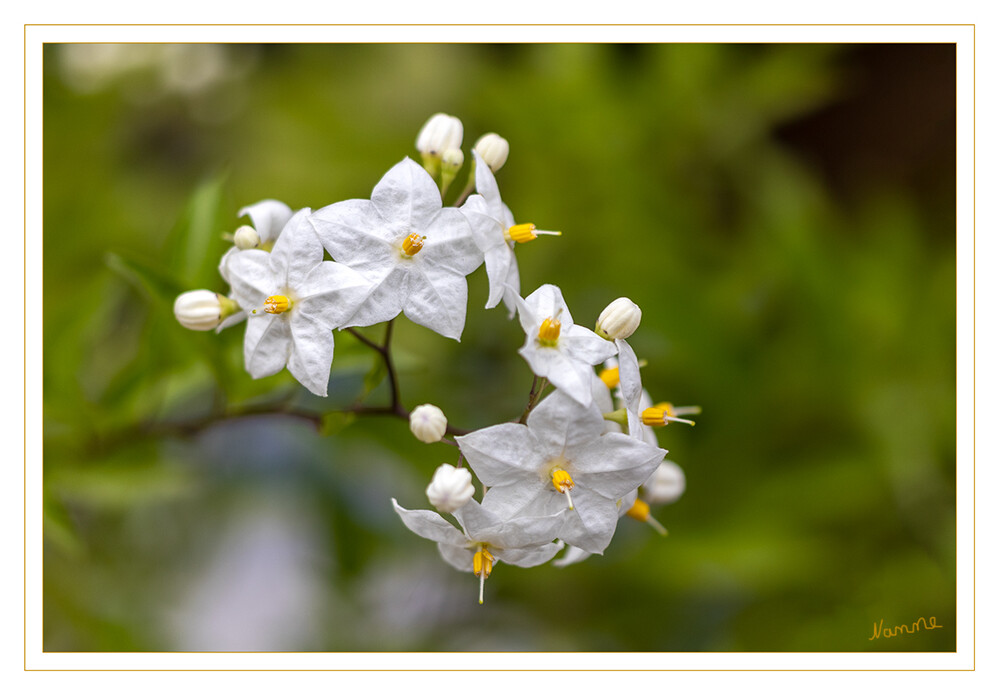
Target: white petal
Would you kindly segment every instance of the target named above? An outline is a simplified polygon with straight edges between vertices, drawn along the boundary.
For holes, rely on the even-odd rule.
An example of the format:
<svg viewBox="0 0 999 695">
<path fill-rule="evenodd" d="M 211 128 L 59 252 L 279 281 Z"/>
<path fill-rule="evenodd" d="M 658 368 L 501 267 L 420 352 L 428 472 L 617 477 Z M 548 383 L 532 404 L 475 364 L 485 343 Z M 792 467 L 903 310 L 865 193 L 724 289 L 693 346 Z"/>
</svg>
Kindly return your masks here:
<svg viewBox="0 0 999 695">
<path fill-rule="evenodd" d="M 403 310 L 406 316 L 416 323 L 424 326 L 446 337 L 459 340 L 464 327 L 467 305 L 467 284 L 464 276 L 436 273 L 424 272 L 424 267 L 414 266 L 408 273 L 408 292 L 404 299 Z"/>
<path fill-rule="evenodd" d="M 296 213 L 284 228 L 269 255 L 272 270 L 285 287 L 298 287 L 303 283 L 305 278 L 323 259 L 323 247 L 309 219 L 311 212 L 307 207 Z"/>
<path fill-rule="evenodd" d="M 280 282 L 271 269 L 268 252 L 256 249 L 250 249 L 226 255 L 226 266 L 233 295 L 244 310 L 249 311 L 262 308 L 265 299 L 278 291 Z"/>
<path fill-rule="evenodd" d="M 573 325 L 567 329 L 563 326 L 559 344 L 560 349 L 567 355 L 574 359 L 589 365 L 597 365 L 617 353 L 618 348 L 615 344 L 599 337 L 593 331 L 577 325 Z"/>
<path fill-rule="evenodd" d="M 378 281 L 366 298 L 358 307 L 354 314 L 343 322 L 342 327 L 369 326 L 388 321 L 396 317 L 402 310 L 404 301 L 407 295 L 411 274 L 406 267 L 394 266 L 389 273 Z"/>
<path fill-rule="evenodd" d="M 566 551 L 564 555 L 553 563 L 555 567 L 563 567 L 580 562 L 590 557 L 592 553 L 583 550 L 575 546 L 566 546 Z"/>
<path fill-rule="evenodd" d="M 310 221 L 319 239 L 335 261 L 347 264 L 355 270 L 372 278 L 381 277 L 388 273 L 398 253 L 395 243 L 404 236 L 405 226 L 400 222 L 391 223 L 383 218 L 369 200 L 354 199 L 336 203 L 318 210 L 310 217 Z"/>
<path fill-rule="evenodd" d="M 621 398 L 626 409 L 639 413 L 639 403 L 642 396 L 642 389 L 639 364 L 637 357 L 630 345 L 624 339 L 618 339 L 615 343 L 618 350 L 618 358 Z"/>
<path fill-rule="evenodd" d="M 483 252 L 474 239 L 470 225 L 464 214 L 453 208 L 447 208 L 439 211 L 421 233 L 426 237 L 423 248 L 415 257 L 438 272 L 444 271 L 450 274 L 465 276 L 477 269 L 483 262 Z"/>
<path fill-rule="evenodd" d="M 511 260 L 503 291 L 503 301 L 508 310 L 508 318 L 512 319 L 517 309 L 517 305 L 516 301 L 519 297 L 520 287 L 520 281 L 519 270 L 516 258 L 511 249 L 510 259 Z"/>
<path fill-rule="evenodd" d="M 441 210 L 442 204 L 439 189 L 425 169 L 407 157 L 387 172 L 375 187 L 370 200 L 382 216 L 392 224 L 401 223 L 415 230 L 425 228 L 436 213 Z"/>
<path fill-rule="evenodd" d="M 624 434 L 609 433 L 601 436 L 600 440 L 567 452 L 567 457 L 571 457 L 573 467 L 572 476 L 578 486 L 585 487 L 614 500 L 619 499 L 646 481 L 666 456 L 666 451 Z"/>
<path fill-rule="evenodd" d="M 371 282 L 344 264 L 328 261 L 324 261 L 310 272 L 299 291 L 299 311 L 305 313 L 318 319 L 330 328 L 338 328 L 357 311 L 363 301 L 370 295 L 374 288 Z"/>
<path fill-rule="evenodd" d="M 524 568 L 533 567 L 549 561 L 565 546 L 559 541 L 558 543 L 546 543 L 542 545 L 529 548 L 497 549 L 494 554 L 497 559 L 508 564 Z"/>
<path fill-rule="evenodd" d="M 591 366 L 570 359 L 557 348 L 539 347 L 534 344 L 527 344 L 518 351 L 529 364 L 536 375 L 547 377 L 551 383 L 582 405 L 589 406 L 592 401 L 592 393 L 590 385 Z"/>
<path fill-rule="evenodd" d="M 550 482 L 545 481 L 536 474 L 528 478 L 524 478 L 512 484 L 500 485 L 489 488 L 483 497 L 482 506 L 499 517 L 510 519 L 518 517 L 552 517 L 568 510 L 568 503 L 564 495 L 556 491 Z"/>
<path fill-rule="evenodd" d="M 557 318 L 561 323 L 563 333 L 573 325 L 573 320 L 562 295 L 560 288 L 551 284 L 541 286 L 523 300 L 531 309 L 532 314 L 542 321 L 546 318 L 551 317 Z"/>
<path fill-rule="evenodd" d="M 291 347 L 290 324 L 286 315 L 275 315 L 259 313 L 248 318 L 244 342 L 244 360 L 246 369 L 253 378 L 260 378 L 276 374 L 284 368 L 287 362 Z"/>
<path fill-rule="evenodd" d="M 395 510 L 407 527 L 416 534 L 426 539 L 450 545 L 464 546 L 467 540 L 461 532 L 435 512 L 427 510 L 409 510 L 401 507 L 393 497 L 392 503 Z"/>
<path fill-rule="evenodd" d="M 517 548 L 526 548 L 552 542 L 556 539 L 564 523 L 563 516 L 570 511 L 566 506 L 555 513 L 547 516 L 518 516 L 475 535 L 475 539 L 496 547 L 508 549 Z"/>
<path fill-rule="evenodd" d="M 530 431 L 538 440 L 546 451 L 556 452 L 560 453 L 570 447 L 583 448 L 599 439 L 604 431 L 604 420 L 598 408 L 594 405 L 583 406 L 562 391 L 556 391 L 544 399 L 529 415 L 527 425 Z"/>
<path fill-rule="evenodd" d="M 266 199 L 254 204 L 243 208 L 239 211 L 238 216 L 249 216 L 255 230 L 262 241 L 275 240 L 294 213 L 289 206 L 282 202 L 270 199 Z"/>
<path fill-rule="evenodd" d="M 437 546 L 442 557 L 447 563 L 456 569 L 468 572 L 472 572 L 474 567 L 474 551 L 468 547 L 439 542 Z"/>
<path fill-rule="evenodd" d="M 547 457 L 537 439 L 529 430 L 527 426 L 516 423 L 504 423 L 473 432 L 456 438 L 459 448 L 482 483 L 489 486 L 510 484 L 525 478 L 536 477 L 538 469 Z"/>
<path fill-rule="evenodd" d="M 296 310 L 290 320 L 293 345 L 288 360 L 288 369 L 297 380 L 316 395 L 326 397 L 330 370 L 334 354 L 334 339 L 331 329 L 320 321 Z"/>
<path fill-rule="evenodd" d="M 602 554 L 612 539 L 618 520 L 618 508 L 616 502 L 605 498 L 577 484 L 572 492 L 576 514 L 565 514 L 566 521 L 558 536 L 568 544 L 576 546 L 588 552 Z"/>
<path fill-rule="evenodd" d="M 472 150 L 475 163 L 475 187 L 477 192 L 483 197 L 491 212 L 495 213 L 498 208 L 503 205 L 498 187 L 493 173 L 489 166 L 483 161 L 481 156 L 477 151 Z"/>
</svg>

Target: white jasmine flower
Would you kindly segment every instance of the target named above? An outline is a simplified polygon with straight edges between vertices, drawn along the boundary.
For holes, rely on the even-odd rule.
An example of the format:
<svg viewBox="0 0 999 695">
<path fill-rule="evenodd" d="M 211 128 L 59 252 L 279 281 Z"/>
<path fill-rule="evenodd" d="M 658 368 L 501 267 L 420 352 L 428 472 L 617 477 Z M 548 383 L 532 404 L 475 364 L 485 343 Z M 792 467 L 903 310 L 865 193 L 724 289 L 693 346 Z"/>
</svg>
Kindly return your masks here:
<svg viewBox="0 0 999 695">
<path fill-rule="evenodd" d="M 416 140 L 416 149 L 425 157 L 441 157 L 445 151 L 451 149 L 460 149 L 463 137 L 463 127 L 461 122 L 458 118 L 442 113 L 438 113 L 430 117 L 421 129 Z"/>
<path fill-rule="evenodd" d="M 642 486 L 642 496 L 649 504 L 669 504 L 678 500 L 685 491 L 685 476 L 682 469 L 674 461 L 664 460 L 656 469 L 650 477 Z"/>
<path fill-rule="evenodd" d="M 442 208 L 439 191 L 429 174 L 407 157 L 390 170 L 375 187 L 370 200 L 347 200 L 323 208 L 312 215 L 311 222 L 323 244 L 336 261 L 349 265 L 373 283 L 375 289 L 344 326 L 367 326 L 390 320 L 402 312 L 413 321 L 447 337 L 459 339 L 464 326 L 467 300 L 466 276 L 482 264 L 483 256 L 472 237 L 471 229 L 461 212 L 453 208 Z"/>
<path fill-rule="evenodd" d="M 426 510 L 406 510 L 393 499 L 393 507 L 406 526 L 419 536 L 436 542 L 444 560 L 460 571 L 472 571 L 480 580 L 479 604 L 483 602 L 484 581 L 490 574 L 495 563 L 499 561 L 521 567 L 532 567 L 548 561 L 564 546 L 560 543 L 553 542 L 563 522 L 561 514 L 542 517 L 521 516 L 516 518 L 505 519 L 487 507 L 472 500 L 454 513 L 464 530 L 460 531 L 437 513 Z"/>
<path fill-rule="evenodd" d="M 640 308 L 628 298 L 622 297 L 613 301 L 602 311 L 597 320 L 595 330 L 596 334 L 605 339 L 613 341 L 630 337 L 637 329 L 641 320 L 642 313 Z"/>
<path fill-rule="evenodd" d="M 488 166 L 491 172 L 496 172 L 504 165 L 508 157 L 509 151 L 509 144 L 507 140 L 495 133 L 486 133 L 478 139 L 473 147 L 473 151 L 478 153 Z"/>
<path fill-rule="evenodd" d="M 479 153 L 473 150 L 475 161 L 475 185 L 479 195 L 472 195 L 461 208 L 469 222 L 476 242 L 483 253 L 490 287 L 486 308 L 494 308 L 502 299 L 508 308 L 512 317 L 520 291 L 520 279 L 514 248 L 517 243 L 526 243 L 535 239 L 540 235 L 558 235 L 562 233 L 536 229 L 532 223 L 516 225 L 512 212 L 502 201 L 495 178 Z"/>
<path fill-rule="evenodd" d="M 470 471 L 464 468 L 456 468 L 450 464 L 444 463 L 436 469 L 431 482 L 426 490 L 426 494 L 432 505 L 442 512 L 452 513 L 467 504 L 474 494 L 474 488 Z"/>
<path fill-rule="evenodd" d="M 239 306 L 232 300 L 209 290 L 194 290 L 183 293 L 176 298 L 173 309 L 176 318 L 181 325 L 191 330 L 207 331 L 217 328 L 224 319 L 239 311 Z"/>
<path fill-rule="evenodd" d="M 259 249 L 240 251 L 232 255 L 227 265 L 233 292 L 249 315 L 244 342 L 245 367 L 254 379 L 275 374 L 286 366 L 296 379 L 317 395 L 326 396 L 334 345 L 332 329 L 340 327 L 372 289 L 370 283 L 352 269 L 342 264 L 322 260 L 323 249 L 308 220 L 310 210 L 306 208 L 295 214 L 285 226 L 270 253 Z"/>
<path fill-rule="evenodd" d="M 487 428 L 456 438 L 462 452 L 481 482 L 489 488 L 482 501 L 498 513 L 509 517 L 553 515 L 566 508 L 576 510 L 569 513 L 558 538 L 589 552 L 601 553 L 610 541 L 618 519 L 618 500 L 637 489 L 663 459 L 666 451 L 620 433 L 605 433 L 604 419 L 597 405 L 583 406 L 561 391 L 555 391 L 531 412 L 526 424 L 508 423 Z"/>
<path fill-rule="evenodd" d="M 441 409 L 431 404 L 425 404 L 416 407 L 410 414 L 410 428 L 415 437 L 425 443 L 439 442 L 447 431 L 447 419 Z"/>
<path fill-rule="evenodd" d="M 582 405 L 589 405 L 592 400 L 591 385 L 594 365 L 599 364 L 615 353 L 615 346 L 600 338 L 590 330 L 574 324 L 559 287 L 546 283 L 525 299 L 516 296 L 520 323 L 526 334 L 526 342 L 519 351 L 537 376 L 547 377 L 551 383 Z"/>
</svg>

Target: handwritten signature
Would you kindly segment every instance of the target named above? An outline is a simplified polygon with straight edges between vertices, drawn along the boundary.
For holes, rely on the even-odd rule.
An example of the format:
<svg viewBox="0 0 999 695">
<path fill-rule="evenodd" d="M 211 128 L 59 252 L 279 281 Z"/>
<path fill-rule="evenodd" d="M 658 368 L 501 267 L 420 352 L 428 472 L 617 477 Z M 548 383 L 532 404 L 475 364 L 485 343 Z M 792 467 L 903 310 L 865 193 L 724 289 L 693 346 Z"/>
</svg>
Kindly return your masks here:
<svg viewBox="0 0 999 695">
<path fill-rule="evenodd" d="M 935 617 L 931 616 L 927 621 L 925 618 L 921 617 L 910 626 L 906 624 L 898 625 L 893 627 L 883 628 L 884 619 L 873 624 L 873 635 L 869 637 L 869 641 L 883 637 L 890 638 L 903 634 L 909 634 L 917 632 L 921 629 L 929 630 L 942 628 L 942 625 L 937 625 Z"/>
</svg>

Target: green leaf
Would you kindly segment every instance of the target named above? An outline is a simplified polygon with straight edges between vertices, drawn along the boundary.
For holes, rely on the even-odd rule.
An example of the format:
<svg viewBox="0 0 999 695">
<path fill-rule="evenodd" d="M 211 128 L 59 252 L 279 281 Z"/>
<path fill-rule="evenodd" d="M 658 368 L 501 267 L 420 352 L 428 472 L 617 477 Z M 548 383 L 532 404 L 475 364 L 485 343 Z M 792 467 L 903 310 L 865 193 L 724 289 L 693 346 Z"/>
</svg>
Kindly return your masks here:
<svg viewBox="0 0 999 695">
<path fill-rule="evenodd" d="M 360 397 L 362 399 L 368 395 L 384 381 L 387 376 L 388 371 L 384 361 L 380 356 L 377 356 L 371 368 L 366 374 L 363 381 L 363 388 Z"/>
<path fill-rule="evenodd" d="M 174 276 L 183 282 L 188 290 L 203 287 L 210 289 L 218 283 L 217 265 L 226 245 L 222 238 L 222 233 L 234 227 L 235 219 L 231 219 L 225 201 L 225 184 L 228 174 L 220 174 L 202 183 L 190 197 L 180 218 L 167 237 L 166 252 L 169 258 L 168 266 Z"/>
<path fill-rule="evenodd" d="M 323 415 L 319 430 L 320 436 L 329 436 L 337 434 L 348 427 L 356 421 L 357 415 L 352 412 L 343 412 L 335 411 Z"/>
<path fill-rule="evenodd" d="M 152 299 L 172 304 L 175 298 L 186 289 L 172 277 L 161 272 L 145 262 L 115 253 L 109 252 L 106 256 L 106 262 L 109 268 Z"/>
</svg>

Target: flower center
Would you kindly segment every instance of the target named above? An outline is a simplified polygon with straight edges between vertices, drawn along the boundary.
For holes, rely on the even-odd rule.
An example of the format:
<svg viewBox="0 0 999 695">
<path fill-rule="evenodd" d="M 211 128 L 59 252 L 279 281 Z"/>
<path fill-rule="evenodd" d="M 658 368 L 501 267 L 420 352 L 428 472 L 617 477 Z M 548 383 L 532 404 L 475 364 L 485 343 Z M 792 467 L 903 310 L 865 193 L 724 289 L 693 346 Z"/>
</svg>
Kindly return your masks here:
<svg viewBox="0 0 999 695">
<path fill-rule="evenodd" d="M 493 563 L 495 559 L 489 552 L 483 544 L 479 544 L 477 552 L 473 555 L 473 574 L 480 578 L 480 589 L 479 600 L 480 606 L 483 602 L 484 580 L 491 574 Z"/>
<path fill-rule="evenodd" d="M 570 510 L 574 507 L 569 491 L 574 487 L 574 481 L 568 472 L 560 468 L 555 468 L 552 472 L 552 482 L 556 490 L 566 496 Z"/>
<path fill-rule="evenodd" d="M 605 369 L 600 372 L 599 377 L 602 381 L 609 389 L 613 389 L 619 385 L 620 381 L 619 367 L 614 367 Z"/>
<path fill-rule="evenodd" d="M 530 223 L 524 223 L 522 224 L 516 224 L 508 228 L 504 233 L 505 237 L 509 241 L 520 243 L 526 243 L 537 238 L 538 235 L 549 235 L 560 236 L 562 232 L 558 231 L 538 230 L 534 224 Z"/>
<path fill-rule="evenodd" d="M 557 344 L 560 334 L 561 326 L 561 322 L 553 317 L 549 317 L 544 320 L 539 328 L 538 337 L 539 342 L 542 346 L 549 347 L 553 347 Z"/>
<path fill-rule="evenodd" d="M 263 308 L 266 313 L 273 314 L 281 314 L 291 309 L 292 303 L 291 301 L 286 295 L 273 295 L 266 298 Z"/>
<path fill-rule="evenodd" d="M 405 238 L 402 243 L 402 250 L 404 254 L 410 257 L 415 256 L 423 247 L 426 236 L 422 236 L 416 233 L 412 233 Z"/>
</svg>

